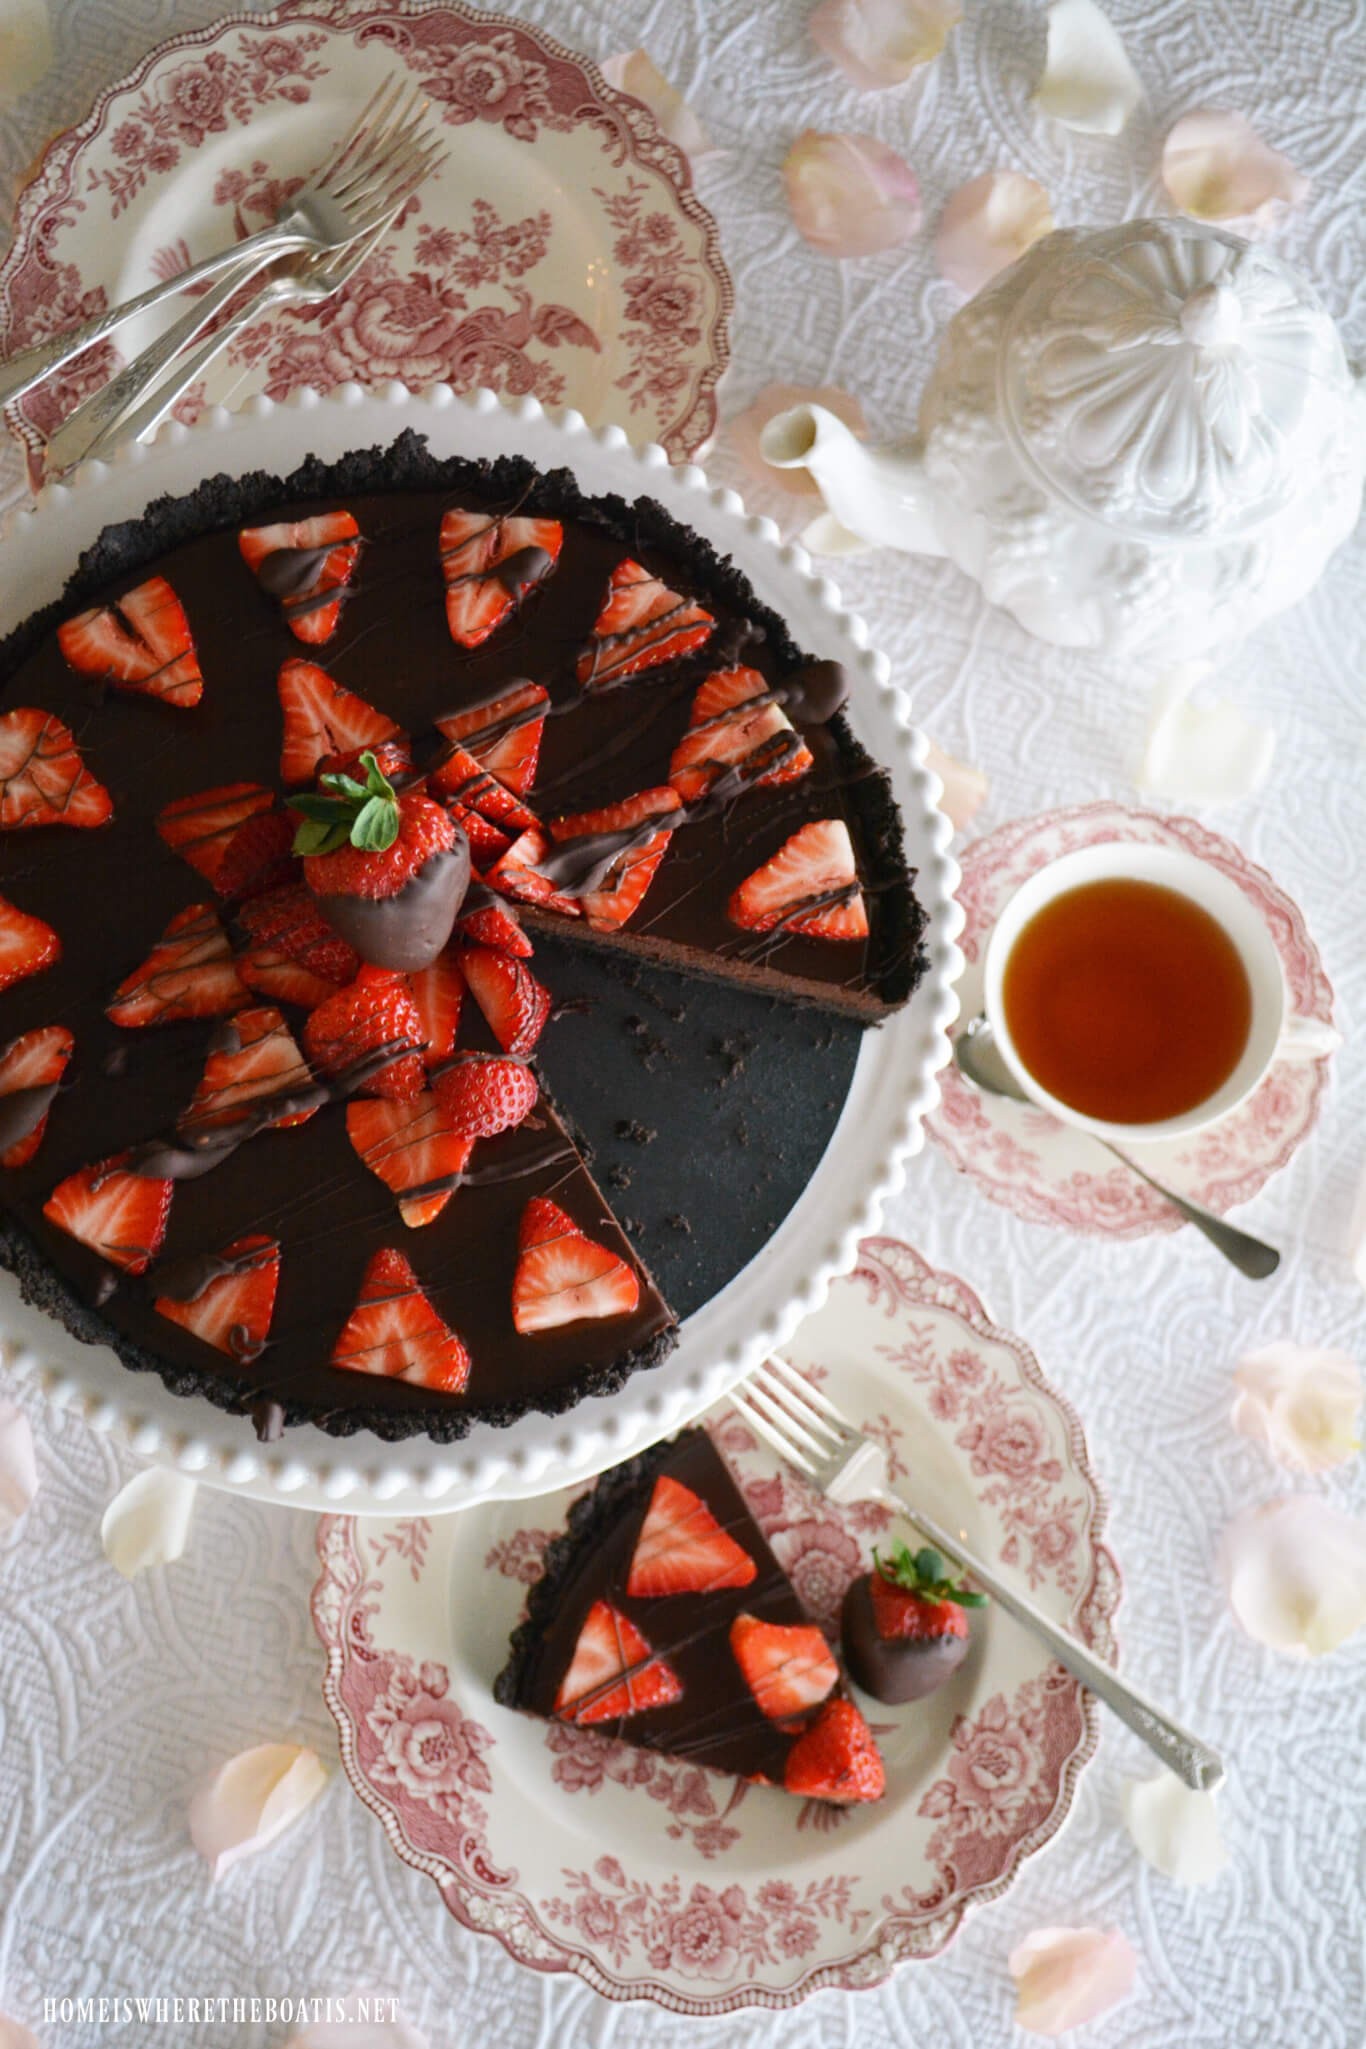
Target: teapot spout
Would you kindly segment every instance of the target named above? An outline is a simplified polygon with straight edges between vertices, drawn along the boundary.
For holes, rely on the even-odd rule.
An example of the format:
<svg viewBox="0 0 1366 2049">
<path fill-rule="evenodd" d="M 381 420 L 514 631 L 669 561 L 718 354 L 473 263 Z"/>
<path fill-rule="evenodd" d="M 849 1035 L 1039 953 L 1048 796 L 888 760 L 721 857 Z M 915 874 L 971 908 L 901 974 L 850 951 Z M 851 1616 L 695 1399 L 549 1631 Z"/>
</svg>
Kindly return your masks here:
<svg viewBox="0 0 1366 2049">
<path fill-rule="evenodd" d="M 774 417 L 761 432 L 759 446 L 763 459 L 776 468 L 805 468 L 818 487 L 829 512 L 841 527 L 871 545 L 934 556 L 946 553 L 937 528 L 921 452 L 917 445 L 873 447 L 859 441 L 842 421 L 823 407 L 804 403 Z"/>
</svg>

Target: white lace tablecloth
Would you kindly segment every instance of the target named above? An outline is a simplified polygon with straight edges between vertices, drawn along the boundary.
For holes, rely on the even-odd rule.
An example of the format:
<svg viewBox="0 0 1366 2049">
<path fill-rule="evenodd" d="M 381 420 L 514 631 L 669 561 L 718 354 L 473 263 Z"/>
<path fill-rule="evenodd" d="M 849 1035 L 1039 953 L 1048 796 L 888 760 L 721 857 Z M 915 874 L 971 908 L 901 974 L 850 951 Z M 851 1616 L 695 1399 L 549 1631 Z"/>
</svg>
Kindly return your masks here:
<svg viewBox="0 0 1366 2049">
<path fill-rule="evenodd" d="M 1209 1890 L 1186 1895 L 1139 1863 L 1119 1821 L 1120 1782 L 1145 1764 L 1137 1744 L 1111 1726 L 1061 1839 L 939 1959 L 857 1999 L 825 1993 L 795 2012 L 700 2023 L 606 2003 L 569 1980 L 524 1972 L 449 1920 L 432 1885 L 398 1862 L 338 1774 L 308 1820 L 214 1890 L 186 1838 L 186 1800 L 208 1764 L 263 1738 L 307 1741 L 336 1756 L 306 1604 L 315 1569 L 311 1517 L 203 1495 L 185 1559 L 125 1585 L 100 1554 L 99 1516 L 133 1463 L 73 1421 L 34 1409 L 43 1487 L 26 1521 L 0 1548 L 0 2007 L 40 2025 L 43 1995 L 393 1991 L 440 2049 L 635 2049 L 907 2045 L 999 2049 L 1013 2038 L 1007 1952 L 1041 1923 L 1118 1923 L 1141 1955 L 1134 1998 L 1079 2037 L 1098 2049 L 1359 2049 L 1363 2041 L 1362 1819 L 1366 1812 L 1366 1640 L 1312 1670 L 1264 1654 L 1230 1623 L 1213 1568 L 1215 1539 L 1232 1512 L 1289 1484 L 1228 1422 L 1231 1363 L 1248 1344 L 1288 1335 L 1363 1351 L 1363 1300 L 1345 1257 L 1348 1211 L 1366 1148 L 1366 757 L 1366 541 L 1358 534 L 1308 603 L 1264 633 L 1237 665 L 1246 705 L 1278 730 L 1277 766 L 1263 794 L 1214 818 L 1303 902 L 1336 988 L 1347 1041 L 1319 1130 L 1246 1216 L 1292 1253 L 1271 1285 L 1242 1284 L 1190 1232 L 1129 1245 L 1083 1240 L 1009 1218 L 927 1151 L 886 1223 L 976 1286 L 1000 1321 L 1024 1333 L 1082 1415 L 1114 1508 L 1110 1534 L 1128 1581 L 1120 1627 L 1127 1669 L 1225 1748 L 1233 1770 L 1221 1810 L 1233 1868 Z M 1027 169 L 1049 188 L 1062 224 L 1161 209 L 1156 150 L 1172 116 L 1201 102 L 1241 109 L 1314 180 L 1312 195 L 1275 244 L 1317 279 L 1356 353 L 1366 354 L 1366 8 L 1348 0 L 1111 0 L 1151 100 L 1120 143 L 1094 142 L 1040 122 L 1027 104 L 1042 53 L 1042 10 L 1018 0 L 975 0 L 943 59 L 903 90 L 858 96 L 814 52 L 801 0 L 526 0 L 522 11 L 598 57 L 641 41 L 698 106 L 723 150 L 699 174 L 738 287 L 727 410 L 771 380 L 849 386 L 884 433 L 908 423 L 954 293 L 936 278 L 927 237 L 895 255 L 839 266 L 808 251 L 786 219 L 777 166 L 802 126 L 863 128 L 899 147 L 921 174 L 929 221 L 957 184 L 995 164 Z M 1147 688 L 1031 642 L 945 565 L 885 554 L 842 567 L 839 579 L 912 690 L 919 719 L 945 747 L 984 766 L 993 786 L 980 825 L 1099 796 L 1127 797 Z M 82 116 L 97 89 L 170 31 L 212 20 L 216 0 L 55 0 L 58 65 L 18 107 L 0 108 L 0 200 L 6 203 L 46 135 Z M 226 2025 L 146 2038 L 276 2048 L 286 2030 Z M 38 2027 L 66 2049 L 137 2038 L 137 2030 Z M 1360 1506 L 1366 1473 L 1359 1461 L 1330 1490 Z"/>
</svg>

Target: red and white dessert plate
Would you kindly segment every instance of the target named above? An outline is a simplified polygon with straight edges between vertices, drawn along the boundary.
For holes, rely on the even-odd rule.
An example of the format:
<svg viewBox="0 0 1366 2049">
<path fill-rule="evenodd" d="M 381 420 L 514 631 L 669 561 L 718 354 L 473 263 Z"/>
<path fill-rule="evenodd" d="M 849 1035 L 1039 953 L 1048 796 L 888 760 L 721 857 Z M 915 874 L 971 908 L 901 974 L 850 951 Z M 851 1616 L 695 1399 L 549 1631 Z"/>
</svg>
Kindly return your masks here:
<svg viewBox="0 0 1366 2049">
<path fill-rule="evenodd" d="M 110 465 L 89 464 L 8 518 L 2 533 L 7 575 L 0 593 L 0 640 L 28 613 L 58 598 L 78 556 L 108 523 L 136 516 L 157 496 L 184 494 L 213 474 L 286 473 L 312 454 L 325 463 L 415 430 L 438 456 L 525 456 L 544 471 L 567 465 L 587 493 L 651 497 L 733 559 L 761 598 L 785 617 L 798 644 L 844 665 L 852 678 L 849 714 L 857 735 L 887 771 L 903 818 L 907 861 L 927 917 L 927 969 L 910 1002 L 864 1039 L 839 1122 L 811 1184 L 753 1261 L 681 1325 L 679 1346 L 662 1366 L 635 1375 L 618 1394 L 585 1400 L 560 1418 L 530 1413 L 505 1430 L 479 1424 L 460 1442 L 440 1447 L 424 1437 L 388 1445 L 366 1433 L 341 1439 L 301 1424 L 276 1445 L 258 1444 L 247 1420 L 170 1392 L 154 1374 L 128 1372 L 106 1348 L 79 1344 L 54 1320 L 23 1302 L 12 1276 L 0 1275 L 0 1334 L 49 1392 L 149 1457 L 217 1485 L 313 1509 L 420 1513 L 542 1493 L 549 1484 L 578 1482 L 629 1456 L 708 1407 L 824 1301 L 830 1279 L 852 1267 L 860 1238 L 877 1225 L 883 1200 L 902 1186 L 949 1051 L 961 916 L 952 895 L 959 871 L 947 850 L 952 827 L 936 806 L 940 788 L 885 657 L 868 649 L 866 628 L 801 552 L 696 468 L 671 466 L 659 446 L 631 447 L 620 427 L 590 428 L 577 412 L 549 415 L 530 397 L 507 405 L 487 390 L 462 398 L 444 384 L 418 394 L 395 382 L 371 393 L 352 383 L 325 397 L 304 386 L 280 406 L 258 396 L 236 415 L 217 408 L 191 428 L 172 422 L 151 446 L 124 447 Z"/>
<path fill-rule="evenodd" d="M 658 441 L 677 459 L 695 452 L 715 425 L 714 389 L 728 358 L 727 323 L 733 295 L 711 216 L 695 197 L 686 160 L 640 103 L 608 87 L 596 67 L 530 25 L 442 0 L 289 0 L 268 12 L 235 15 L 167 40 L 101 96 L 87 118 L 52 141 L 16 207 L 14 240 L 0 271 L 0 347 L 8 353 L 58 332 L 267 224 L 389 72 L 414 80 L 429 97 L 449 159 L 352 282 L 319 310 L 277 313 L 247 328 L 177 408 L 180 418 L 261 391 L 279 400 L 301 385 L 441 381 L 574 406 L 595 423 L 618 421 L 636 442 Z M 45 437 L 70 408 L 182 310 L 176 301 L 39 387 L 12 413 L 36 485 Z"/>
<path fill-rule="evenodd" d="M 789 2007 L 820 1987 L 868 1988 L 904 1961 L 934 1956 L 951 1940 L 969 1907 L 1002 1894 L 1027 1858 L 1058 1834 L 1096 1740 L 1096 1705 L 1021 1629 L 989 1608 L 974 1614 L 970 1657 L 939 1694 L 903 1709 L 864 1701 L 887 1763 L 888 1793 L 872 1808 L 833 1810 L 496 1706 L 490 1692 L 546 1542 L 563 1526 L 572 1491 L 529 1503 L 488 1505 L 440 1520 L 323 1518 L 312 1616 L 328 1657 L 325 1687 L 348 1779 L 403 1859 L 435 1880 L 453 1916 L 537 1970 L 574 1972 L 609 1999 L 650 1999 L 677 2012 L 713 2016 L 750 2003 Z M 1079 1421 L 1020 1339 L 996 1327 L 971 1289 L 895 1239 L 872 1238 L 788 1353 L 888 1448 L 893 1468 L 929 1510 L 1010 1565 L 1044 1608 L 1109 1657 L 1121 1582 L 1101 1535 L 1105 1510 Z M 837 1511 L 778 1464 L 723 1403 L 708 1419 L 778 1557 L 814 1615 L 829 1622 L 892 1516 L 871 1504 Z"/>
<path fill-rule="evenodd" d="M 1160 816 L 1107 801 L 1009 823 L 963 850 L 958 898 L 967 921 L 959 943 L 968 963 L 958 985 L 960 1020 L 980 1013 L 985 946 L 997 917 L 1016 887 L 1048 863 L 1083 846 L 1119 839 L 1177 848 L 1208 862 L 1235 882 L 1264 918 L 1281 957 L 1292 1012 L 1323 1026 L 1325 1049 L 1332 1044 L 1333 991 L 1301 910 L 1270 876 L 1231 842 L 1189 818 Z M 925 1127 L 956 1165 L 990 1197 L 1028 1221 L 1059 1224 L 1084 1234 L 1134 1238 L 1181 1228 L 1180 1215 L 1093 1139 L 1035 1107 L 978 1092 L 952 1065 L 942 1078 L 940 1102 Z M 1292 1156 L 1314 1124 L 1328 1081 L 1328 1058 L 1279 1058 L 1246 1103 L 1203 1130 L 1177 1140 L 1127 1146 L 1163 1182 L 1218 1214 L 1250 1199 Z"/>
</svg>

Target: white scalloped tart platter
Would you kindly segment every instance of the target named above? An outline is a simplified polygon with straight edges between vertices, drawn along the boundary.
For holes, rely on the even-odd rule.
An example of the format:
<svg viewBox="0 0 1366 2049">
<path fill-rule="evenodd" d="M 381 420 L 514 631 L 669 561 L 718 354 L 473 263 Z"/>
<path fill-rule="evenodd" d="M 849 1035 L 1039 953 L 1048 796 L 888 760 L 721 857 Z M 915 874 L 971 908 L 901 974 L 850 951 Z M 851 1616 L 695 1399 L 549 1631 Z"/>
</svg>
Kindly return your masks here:
<svg viewBox="0 0 1366 2049">
<path fill-rule="evenodd" d="M 679 1345 L 667 1362 L 611 1396 L 584 1400 L 564 1417 L 524 1416 L 506 1430 L 481 1425 L 449 1447 L 420 1438 L 389 1446 L 366 1434 L 342 1441 L 311 1425 L 293 1428 L 279 1445 L 258 1445 L 248 1423 L 124 1368 L 109 1350 L 77 1343 L 52 1319 L 24 1304 L 11 1276 L 0 1277 L 0 1328 L 9 1362 L 38 1375 L 47 1392 L 143 1455 L 217 1485 L 314 1509 L 342 1506 L 354 1513 L 462 1508 L 482 1500 L 523 1498 L 592 1476 L 702 1412 L 825 1301 L 831 1279 L 853 1267 L 859 1238 L 876 1226 L 885 1199 L 904 1185 L 906 1164 L 923 1146 L 923 1119 L 939 1098 L 936 1077 L 948 1058 L 961 918 L 953 897 L 959 873 L 948 851 L 951 830 L 905 695 L 832 583 L 813 573 L 808 557 L 693 466 L 673 467 L 660 446 L 632 447 L 619 426 L 592 428 L 574 411 L 549 414 L 533 399 L 506 404 L 488 390 L 461 397 L 446 385 L 415 393 L 397 384 L 370 391 L 351 384 L 322 397 L 305 388 L 280 405 L 258 396 L 236 415 L 217 408 L 191 428 L 174 423 L 149 447 L 134 447 L 43 490 L 34 508 L 12 514 L 1 535 L 6 573 L 0 599 L 0 636 L 60 594 L 79 555 L 110 522 L 136 516 L 157 496 L 184 494 L 210 475 L 289 471 L 311 453 L 328 462 L 416 429 L 438 457 L 522 455 L 544 469 L 567 465 L 586 492 L 652 497 L 736 562 L 763 601 L 785 616 L 799 644 L 847 666 L 853 678 L 849 715 L 861 741 L 888 770 L 905 825 L 907 858 L 928 918 L 928 970 L 909 1005 L 864 1039 L 842 1114 L 813 1182 L 754 1260 L 681 1325 Z"/>
</svg>

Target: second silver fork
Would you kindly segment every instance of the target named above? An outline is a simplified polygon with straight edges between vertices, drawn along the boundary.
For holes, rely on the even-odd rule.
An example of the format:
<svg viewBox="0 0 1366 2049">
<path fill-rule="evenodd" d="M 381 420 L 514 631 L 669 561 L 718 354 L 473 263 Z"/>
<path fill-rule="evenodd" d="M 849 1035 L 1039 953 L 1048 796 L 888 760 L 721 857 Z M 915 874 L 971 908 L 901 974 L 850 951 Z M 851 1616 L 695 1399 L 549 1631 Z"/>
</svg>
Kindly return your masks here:
<svg viewBox="0 0 1366 2049">
<path fill-rule="evenodd" d="M 731 1403 L 761 1437 L 833 1502 L 880 1501 L 908 1519 L 942 1553 L 1049 1650 L 1055 1658 L 1129 1727 L 1189 1788 L 1213 1791 L 1226 1776 L 1219 1754 L 1167 1714 L 1046 1613 L 1018 1587 L 970 1549 L 961 1534 L 949 1531 L 891 1486 L 884 1449 L 848 1423 L 835 1406 L 784 1360 L 772 1358 L 729 1396 Z"/>
</svg>

